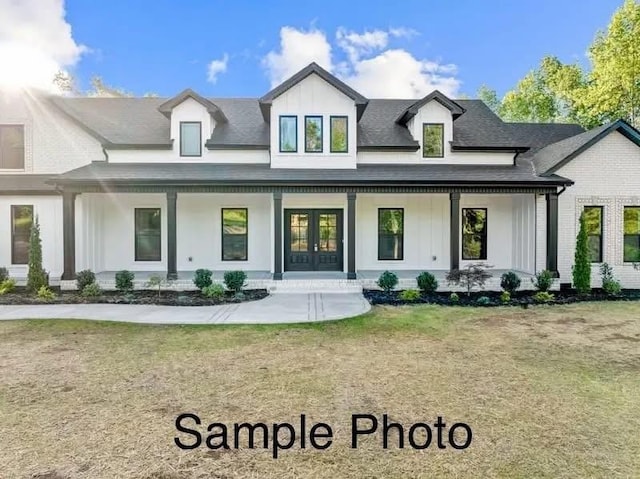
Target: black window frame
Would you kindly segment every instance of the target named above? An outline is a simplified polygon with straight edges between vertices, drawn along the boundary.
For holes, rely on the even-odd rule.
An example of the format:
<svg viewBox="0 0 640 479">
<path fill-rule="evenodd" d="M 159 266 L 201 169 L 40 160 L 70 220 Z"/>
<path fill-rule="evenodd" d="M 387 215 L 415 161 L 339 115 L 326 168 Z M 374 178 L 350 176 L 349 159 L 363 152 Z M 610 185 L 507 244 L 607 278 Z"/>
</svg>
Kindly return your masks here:
<svg viewBox="0 0 640 479">
<path fill-rule="evenodd" d="M 298 153 L 298 138 L 299 134 L 298 129 L 298 115 L 280 115 L 279 118 L 278 128 L 279 152 L 282 153 Z M 282 135 L 282 120 L 286 118 L 293 118 L 295 122 L 295 144 L 293 150 L 283 150 Z"/>
<path fill-rule="evenodd" d="M 378 215 L 377 219 L 378 223 L 377 233 L 378 243 L 378 261 L 404 261 L 404 241 L 405 219 L 405 215 L 404 208 L 385 207 L 383 208 L 378 208 Z M 385 233 L 384 236 L 389 236 L 393 237 L 400 236 L 400 243 L 401 247 L 400 256 L 396 258 L 382 257 L 381 252 L 381 239 L 382 235 L 381 228 L 381 216 L 384 211 L 400 211 L 402 215 L 402 232 L 398 234 L 393 234 Z"/>
<path fill-rule="evenodd" d="M 249 225 L 248 208 L 236 207 L 226 207 L 221 209 L 221 261 L 248 261 L 248 227 Z M 244 255 L 243 259 L 239 259 L 235 258 L 231 259 L 225 259 L 225 248 L 224 213 L 228 210 L 243 210 L 245 213 L 246 222 L 244 234 L 230 235 L 231 236 L 245 236 L 244 247 Z"/>
<path fill-rule="evenodd" d="M 461 209 L 461 248 L 461 259 L 467 261 L 486 261 L 488 258 L 488 208 L 484 207 L 465 207 Z M 480 257 L 476 258 L 470 258 L 465 256 L 465 250 L 464 246 L 465 236 L 474 236 L 478 233 L 464 233 L 465 210 L 477 210 L 484 211 L 484 228 L 482 236 L 483 240 L 481 248 Z"/>
<path fill-rule="evenodd" d="M 31 226 L 33 226 L 34 218 L 34 206 L 32 205 L 20 204 L 22 205 L 11 205 L 10 211 L 11 219 L 10 217 L 11 225 L 11 265 L 27 265 L 29 260 L 28 247 L 27 250 L 27 256 L 24 261 L 16 261 L 16 254 L 15 241 L 18 236 L 22 237 L 22 235 L 16 235 L 15 228 L 15 216 L 14 212 L 19 208 L 29 208 L 31 212 Z M 30 226 L 28 234 L 24 236 L 28 245 L 30 241 L 31 228 Z"/>
<path fill-rule="evenodd" d="M 180 121 L 180 147 L 179 145 L 180 152 L 180 157 L 202 157 L 202 122 L 198 121 Z M 182 142 L 183 134 L 183 125 L 199 125 L 198 154 L 184 154 L 183 149 L 183 140 Z"/>
<path fill-rule="evenodd" d="M 349 153 L 349 129 L 348 131 L 349 123 L 349 117 L 345 115 L 332 115 L 329 117 L 330 135 L 329 139 L 330 147 L 330 153 Z M 342 151 L 343 150 L 333 150 L 333 119 L 344 119 L 346 124 L 345 129 L 345 144 L 346 150 Z"/>
<path fill-rule="evenodd" d="M 444 133 L 445 127 L 444 123 L 422 123 L 422 158 L 444 158 Z M 430 126 L 440 126 L 441 130 L 441 135 L 440 142 L 441 150 L 440 148 L 441 154 L 439 155 L 426 155 L 425 133 L 425 129 Z"/>
<path fill-rule="evenodd" d="M 5 124 L 0 124 L 0 171 L 24 171 L 26 166 L 26 138 L 25 125 L 21 124 L 15 124 L 7 123 Z M 3 140 L 4 136 L 2 132 L 3 128 L 12 129 L 18 129 L 21 131 L 22 139 L 22 166 L 18 168 L 14 168 L 4 167 L 3 156 L 2 152 L 4 151 Z"/>
<path fill-rule="evenodd" d="M 141 207 L 139 208 L 134 208 L 134 262 L 162 262 L 162 209 L 158 207 Z M 144 211 L 158 211 L 160 219 L 159 230 L 157 235 L 159 239 L 159 243 L 158 254 L 157 259 L 139 259 L 138 244 L 138 238 L 139 234 L 138 229 L 138 213 Z M 147 234 L 146 236 L 152 236 Z"/>
<path fill-rule="evenodd" d="M 638 228 L 638 233 L 634 234 L 625 234 L 625 211 L 628 209 L 633 209 L 640 210 L 640 209 L 640 205 L 628 205 L 623 207 L 623 220 L 622 224 L 623 232 L 622 230 L 623 236 L 623 245 L 622 243 L 623 249 L 622 253 L 623 255 L 623 263 L 635 263 L 640 262 L 640 253 L 636 259 L 632 259 L 630 260 L 626 258 L 625 254 L 625 250 L 626 240 L 628 236 L 635 237 L 638 244 L 640 244 L 640 228 Z M 638 215 L 640 216 L 640 211 L 639 211 Z"/>
<path fill-rule="evenodd" d="M 304 139 L 305 153 L 323 153 L 324 149 L 324 124 L 322 115 L 304 115 Z M 307 119 L 320 119 L 320 150 L 309 150 L 307 147 Z"/>
<path fill-rule="evenodd" d="M 588 233 L 588 237 L 597 236 L 599 237 L 599 258 L 594 261 L 589 258 L 591 263 L 594 264 L 603 263 L 603 253 L 604 222 L 604 207 L 600 205 L 589 205 L 583 207 L 583 213 L 586 214 L 586 209 L 597 209 L 600 211 L 599 220 L 599 235 L 592 235 Z"/>
</svg>

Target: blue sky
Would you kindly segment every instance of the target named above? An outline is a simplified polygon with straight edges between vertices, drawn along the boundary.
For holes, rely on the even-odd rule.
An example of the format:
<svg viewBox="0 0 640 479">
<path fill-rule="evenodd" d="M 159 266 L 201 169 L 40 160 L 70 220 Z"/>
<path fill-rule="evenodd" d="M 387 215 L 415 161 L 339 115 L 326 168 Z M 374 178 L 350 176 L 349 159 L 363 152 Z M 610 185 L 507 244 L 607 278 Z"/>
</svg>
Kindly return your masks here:
<svg viewBox="0 0 640 479">
<path fill-rule="evenodd" d="M 285 1 L 263 2 L 207 0 L 136 0 L 66 0 L 59 24 L 71 26 L 67 57 L 53 50 L 54 60 L 77 78 L 81 86 L 87 87 L 91 75 L 100 75 L 107 83 L 140 95 L 150 91 L 168 97 L 189 86 L 208 96 L 259 96 L 269 90 L 270 86 L 312 59 L 329 68 L 370 96 L 419 96 L 427 93 L 424 89 L 437 87 L 452 93 L 463 93 L 473 96 L 481 84 L 485 83 L 502 93 L 510 88 L 545 55 L 552 54 L 567 62 L 578 61 L 586 63 L 585 53 L 597 30 L 606 27 L 612 14 L 623 0 L 457 1 L 335 1 L 313 2 Z M 43 3 L 58 3 L 62 0 L 22 0 L 24 5 L 31 4 L 41 12 Z M 207 78 L 211 61 L 218 61 L 215 79 Z M 30 21 L 28 12 L 20 16 L 21 21 Z M 5 38 L 0 19 L 0 43 Z M 41 41 L 42 49 L 54 49 L 45 42 Z M 33 32 L 43 30 L 36 23 Z M 47 21 L 34 15 L 34 21 Z M 54 4 L 50 16 L 56 16 Z"/>
</svg>

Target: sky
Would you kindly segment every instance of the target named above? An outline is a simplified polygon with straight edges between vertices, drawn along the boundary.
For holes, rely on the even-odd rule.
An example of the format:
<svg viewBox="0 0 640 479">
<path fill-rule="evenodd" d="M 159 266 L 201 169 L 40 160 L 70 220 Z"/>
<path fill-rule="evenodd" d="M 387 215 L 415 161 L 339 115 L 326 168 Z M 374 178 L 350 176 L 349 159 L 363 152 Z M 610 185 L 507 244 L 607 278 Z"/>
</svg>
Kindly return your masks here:
<svg viewBox="0 0 640 479">
<path fill-rule="evenodd" d="M 314 60 L 369 98 L 420 98 L 436 88 L 453 97 L 464 95 L 473 97 L 483 83 L 503 94 L 511 88 L 546 55 L 557 55 L 561 61 L 588 64 L 586 53 L 597 31 L 606 27 L 622 0 L 455 0 L 397 0 L 393 1 L 325 0 L 321 2 L 221 0 L 0 0 L 0 84 L 48 87 L 56 70 L 70 73 L 81 89 L 89 89 L 91 76 L 98 75 L 108 84 L 139 96 L 148 93 L 171 97 L 189 86 L 204 96 L 257 97 Z"/>
</svg>

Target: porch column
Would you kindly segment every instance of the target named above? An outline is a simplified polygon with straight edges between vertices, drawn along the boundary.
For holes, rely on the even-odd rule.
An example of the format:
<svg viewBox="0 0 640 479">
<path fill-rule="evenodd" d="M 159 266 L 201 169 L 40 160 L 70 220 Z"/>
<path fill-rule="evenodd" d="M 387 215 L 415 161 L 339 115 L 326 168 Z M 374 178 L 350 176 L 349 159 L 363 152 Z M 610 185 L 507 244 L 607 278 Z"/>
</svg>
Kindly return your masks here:
<svg viewBox="0 0 640 479">
<path fill-rule="evenodd" d="M 166 192 L 167 200 L 167 280 L 175 280 L 178 278 L 177 271 L 177 249 L 176 245 L 177 239 L 177 227 L 176 223 L 177 213 L 177 192 Z"/>
<path fill-rule="evenodd" d="M 546 269 L 554 273 L 555 277 L 558 277 L 557 257 L 558 253 L 558 193 L 546 193 L 547 214 L 546 223 L 547 240 L 546 265 Z"/>
<path fill-rule="evenodd" d="M 273 194 L 274 222 L 274 269 L 273 280 L 282 280 L 282 251 L 283 247 L 282 234 L 282 192 L 278 192 L 274 191 Z"/>
<path fill-rule="evenodd" d="M 347 279 L 356 279 L 357 276 L 356 271 L 356 193 L 352 192 L 347 193 L 347 236 L 348 250 L 347 254 L 348 258 L 347 273 Z"/>
<path fill-rule="evenodd" d="M 73 280 L 76 278 L 75 235 L 75 200 L 77 193 L 64 191 L 63 195 L 63 269 L 62 280 Z"/>
<path fill-rule="evenodd" d="M 460 263 L 459 257 L 460 223 L 460 192 L 451 192 L 450 195 L 450 269 L 452 270 L 459 269 Z"/>
</svg>

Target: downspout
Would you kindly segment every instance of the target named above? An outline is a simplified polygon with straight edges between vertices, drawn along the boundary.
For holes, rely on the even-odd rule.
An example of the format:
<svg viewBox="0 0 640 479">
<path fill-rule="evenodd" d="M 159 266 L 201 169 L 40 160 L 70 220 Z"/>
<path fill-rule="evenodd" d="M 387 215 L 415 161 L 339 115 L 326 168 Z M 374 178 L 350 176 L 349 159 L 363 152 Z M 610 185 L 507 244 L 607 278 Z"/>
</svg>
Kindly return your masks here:
<svg viewBox="0 0 640 479">
<path fill-rule="evenodd" d="M 518 150 L 516 150 L 516 152 L 513 158 L 513 166 L 516 166 L 516 162 L 518 155 L 519 157 L 520 151 Z"/>
<path fill-rule="evenodd" d="M 109 157 L 108 153 L 106 149 L 103 144 L 102 149 L 102 151 L 105 157 L 105 161 L 108 162 L 109 162 Z"/>
</svg>

